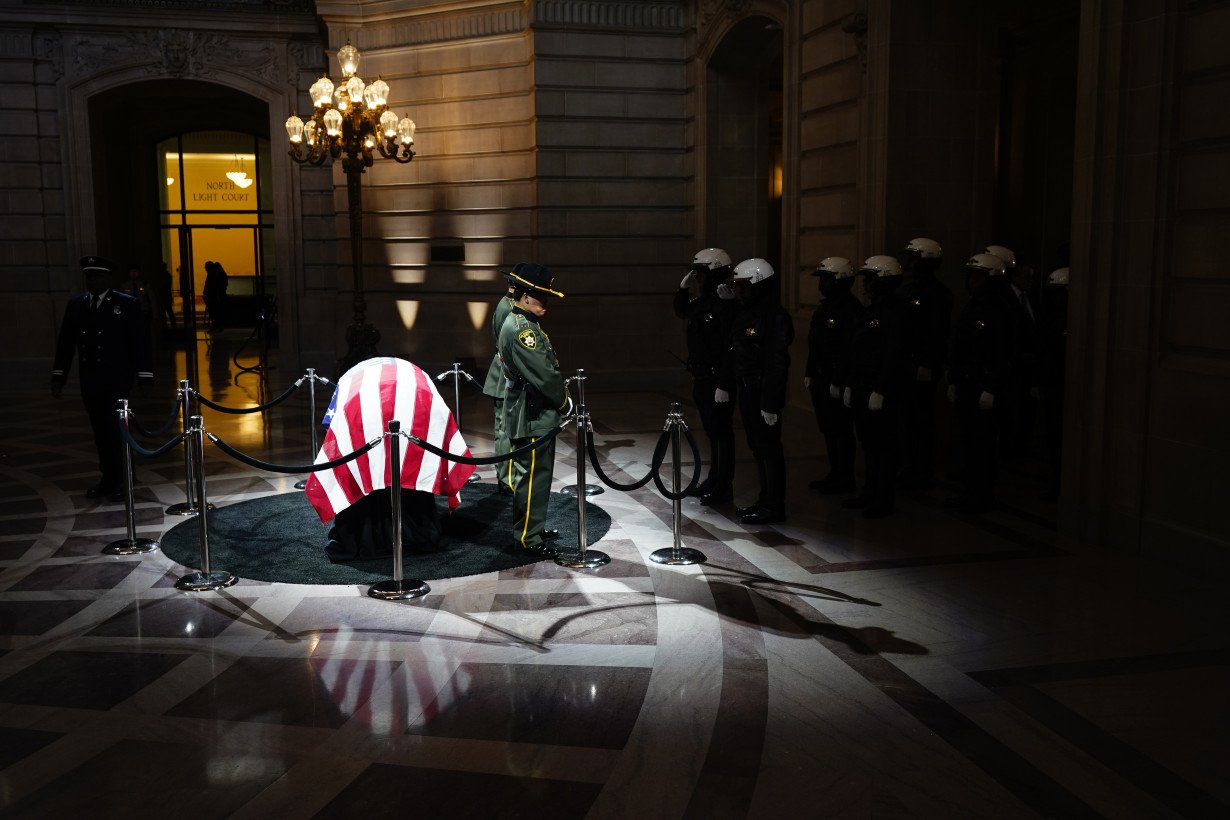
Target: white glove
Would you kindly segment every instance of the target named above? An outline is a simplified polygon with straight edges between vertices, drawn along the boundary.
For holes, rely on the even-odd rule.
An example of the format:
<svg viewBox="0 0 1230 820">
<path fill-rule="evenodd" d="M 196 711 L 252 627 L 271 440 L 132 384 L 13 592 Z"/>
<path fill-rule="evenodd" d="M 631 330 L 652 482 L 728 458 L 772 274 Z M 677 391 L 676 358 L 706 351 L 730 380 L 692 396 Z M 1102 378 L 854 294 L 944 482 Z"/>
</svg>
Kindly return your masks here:
<svg viewBox="0 0 1230 820">
<path fill-rule="evenodd" d="M 957 387 L 953 384 L 949 384 L 947 388 L 947 398 L 950 403 L 955 403 L 957 395 Z"/>
<path fill-rule="evenodd" d="M 811 377 L 805 376 L 803 380 L 805 389 L 810 389 L 811 383 Z"/>
<path fill-rule="evenodd" d="M 779 418 L 777 414 L 767 412 L 762 410 L 761 413 L 763 419 L 768 426 L 772 426 L 776 424 Z"/>
<path fill-rule="evenodd" d="M 841 400 L 841 391 L 839 387 L 835 384 L 830 384 L 828 390 L 830 398 L 837 400 Z"/>
<path fill-rule="evenodd" d="M 978 403 L 979 408 L 983 410 L 988 410 L 993 408 L 994 402 L 994 395 L 984 390 L 979 396 Z"/>
<path fill-rule="evenodd" d="M 697 281 L 696 273 L 693 271 L 689 271 L 682 279 L 679 287 L 682 289 L 687 289 L 692 287 Z"/>
<path fill-rule="evenodd" d="M 1029 389 L 1029 394 L 1030 398 L 1037 400 L 1040 396 L 1039 388 L 1035 386 Z"/>
<path fill-rule="evenodd" d="M 921 366 L 917 370 L 916 380 L 920 382 L 928 382 L 932 381 L 932 371 L 929 367 Z"/>
<path fill-rule="evenodd" d="M 714 396 L 714 402 L 721 404 L 728 403 L 730 400 L 730 394 L 722 388 L 716 388 Z"/>
<path fill-rule="evenodd" d="M 850 408 L 852 399 L 852 392 L 850 387 L 846 387 L 842 395 L 842 400 L 845 407 Z"/>
<path fill-rule="evenodd" d="M 716 291 L 719 298 L 723 300 L 734 300 L 736 297 L 734 292 L 727 284 L 723 283 L 718 285 Z"/>
<path fill-rule="evenodd" d="M 884 396 L 877 392 L 872 392 L 869 397 L 868 404 L 868 409 L 871 411 L 878 411 L 883 408 Z"/>
</svg>

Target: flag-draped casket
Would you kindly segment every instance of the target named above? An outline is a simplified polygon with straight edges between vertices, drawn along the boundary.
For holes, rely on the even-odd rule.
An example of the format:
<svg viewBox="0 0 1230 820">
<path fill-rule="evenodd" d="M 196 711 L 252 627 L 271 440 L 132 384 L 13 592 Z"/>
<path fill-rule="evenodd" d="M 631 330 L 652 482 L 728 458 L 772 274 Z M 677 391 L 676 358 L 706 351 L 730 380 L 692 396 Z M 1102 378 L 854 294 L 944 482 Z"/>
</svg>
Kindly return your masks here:
<svg viewBox="0 0 1230 820">
<path fill-rule="evenodd" d="M 397 358 L 385 357 L 363 361 L 340 377 L 330 410 L 332 419 L 315 463 L 326 462 L 350 453 L 384 433 L 390 420 L 400 420 L 402 429 L 451 454 L 468 457 L 470 453 L 451 413 L 428 374 L 413 364 Z M 366 495 L 392 486 L 387 440 L 348 464 L 311 474 L 306 485 L 306 496 L 324 523 Z M 448 496 L 450 509 L 460 503 L 460 490 L 475 469 L 472 465 L 456 463 L 426 451 L 404 438 L 399 439 L 401 488 Z"/>
</svg>

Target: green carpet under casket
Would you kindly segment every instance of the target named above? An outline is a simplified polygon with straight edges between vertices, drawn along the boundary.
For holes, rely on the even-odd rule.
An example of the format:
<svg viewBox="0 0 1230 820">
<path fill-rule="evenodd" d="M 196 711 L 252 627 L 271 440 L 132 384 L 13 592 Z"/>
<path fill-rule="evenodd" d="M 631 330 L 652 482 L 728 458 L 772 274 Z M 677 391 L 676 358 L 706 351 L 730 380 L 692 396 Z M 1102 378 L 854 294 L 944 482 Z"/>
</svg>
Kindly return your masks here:
<svg viewBox="0 0 1230 820">
<path fill-rule="evenodd" d="M 330 525 L 323 524 L 303 493 L 298 491 L 220 506 L 207 515 L 211 569 L 228 571 L 244 579 L 305 584 L 369 584 L 392 577 L 392 557 L 332 564 L 325 553 Z M 444 498 L 436 499 L 443 531 L 440 551 L 422 554 L 406 552 L 403 557 L 404 577 L 428 580 L 478 574 L 526 565 L 543 559 L 517 550 L 512 542 L 512 498 L 497 494 L 495 484 L 473 483 L 462 489 L 460 506 L 450 514 Z M 179 523 L 162 536 L 161 549 L 171 559 L 191 569 L 201 568 L 198 523 L 195 517 Z M 577 543 L 576 497 L 552 492 L 547 525 L 560 530 L 559 546 L 575 547 Z M 593 545 L 609 531 L 611 520 L 606 512 L 587 500 L 585 509 L 588 544 Z"/>
</svg>

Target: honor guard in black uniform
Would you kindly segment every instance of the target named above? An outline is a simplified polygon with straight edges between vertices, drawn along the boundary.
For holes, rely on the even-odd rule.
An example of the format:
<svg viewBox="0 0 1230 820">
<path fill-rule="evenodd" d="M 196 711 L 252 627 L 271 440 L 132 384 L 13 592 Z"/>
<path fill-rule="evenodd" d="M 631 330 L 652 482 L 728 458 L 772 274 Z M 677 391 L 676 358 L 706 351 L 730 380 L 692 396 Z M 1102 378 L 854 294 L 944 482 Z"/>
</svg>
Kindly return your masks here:
<svg viewBox="0 0 1230 820">
<path fill-rule="evenodd" d="M 945 504 L 967 513 L 980 513 L 992 509 L 997 469 L 997 432 L 1000 397 L 1010 382 L 1015 343 L 1012 311 L 999 287 L 1006 281 L 1004 261 L 991 253 L 980 253 L 970 257 L 965 266 L 967 287 L 971 297 L 956 319 L 949 375 L 949 398 L 955 403 L 965 462 L 963 473 L 965 491 L 962 495 L 946 500 Z"/>
<path fill-rule="evenodd" d="M 1013 457 L 1026 454 L 1030 448 L 1037 411 L 1039 392 L 1037 352 L 1037 310 L 1034 300 L 1034 269 L 1018 261 L 1014 251 L 999 245 L 990 245 L 986 251 L 999 256 L 1005 261 L 1007 284 L 1002 290 L 1013 311 L 1015 345 L 1011 383 L 1000 412 L 1000 456 Z"/>
<path fill-rule="evenodd" d="M 560 371 L 557 358 L 547 335 L 539 323 L 550 297 L 564 297 L 553 286 L 553 279 L 547 267 L 536 263 L 524 263 L 518 273 L 509 273 L 509 279 L 514 289 L 514 305 L 500 329 L 498 351 L 505 374 L 504 422 L 512 450 L 532 443 L 558 426 L 569 401 L 565 380 Z M 553 438 L 549 443 L 518 458 L 514 472 L 514 543 L 520 549 L 543 556 L 553 556 L 557 551 L 545 542 L 558 536 L 558 531 L 545 529 L 554 466 L 555 442 Z"/>
<path fill-rule="evenodd" d="M 785 519 L 786 470 L 782 442 L 782 414 L 786 399 L 790 359 L 789 348 L 794 339 L 793 322 L 781 306 L 773 267 L 765 259 L 753 258 L 739 263 L 734 269 L 731 285 L 741 304 L 731 327 L 729 346 L 724 358 L 715 399 L 718 403 L 728 402 L 737 388 L 739 406 L 749 447 L 756 461 L 760 481 L 756 502 L 735 510 L 744 523 L 755 524 L 779 522 Z"/>
<path fill-rule="evenodd" d="M 854 327 L 864 307 L 851 292 L 854 279 L 854 271 L 850 262 L 841 256 L 824 258 L 812 275 L 819 278 L 819 289 L 823 299 L 813 315 L 808 333 L 808 355 L 803 384 L 809 391 L 820 431 L 825 441 L 829 464 L 828 474 L 823 478 L 811 481 L 808 486 L 825 494 L 852 493 L 855 489 L 854 465 L 856 448 L 852 414 L 842 401 L 842 393 L 846 384 L 846 369 L 843 364 Z"/>
<path fill-rule="evenodd" d="M 893 513 L 899 449 L 898 423 L 905 363 L 903 344 L 906 331 L 903 307 L 896 294 L 902 283 L 902 270 L 896 259 L 886 255 L 876 255 L 865 260 L 859 274 L 864 277 L 865 290 L 872 300 L 859 317 L 851 336 L 848 361 L 848 383 L 843 392 L 843 399 L 852 412 L 856 432 L 864 452 L 866 471 L 864 488 L 859 495 L 843 502 L 842 506 L 849 509 L 862 509 L 864 518 L 880 518 Z"/>
<path fill-rule="evenodd" d="M 941 245 L 929 238 L 915 238 L 908 243 L 901 254 L 905 280 L 897 295 L 905 309 L 906 325 L 904 342 L 906 369 L 901 398 L 901 462 L 903 482 L 906 487 L 928 489 L 933 485 L 935 462 L 936 388 L 946 362 L 953 305 L 952 292 L 938 280 L 936 273 L 943 260 Z"/>
<path fill-rule="evenodd" d="M 515 290 L 511 276 L 519 273 L 525 263 L 518 263 L 505 277 L 509 284 L 506 291 L 495 304 L 492 315 L 492 328 L 493 342 L 497 348 L 485 379 L 482 393 L 493 400 L 494 408 L 493 434 L 495 455 L 504 455 L 510 451 L 508 434 L 504 424 L 504 412 L 503 405 L 506 391 L 504 371 L 498 350 L 499 334 L 505 320 L 515 305 L 514 297 Z M 498 491 L 502 494 L 512 494 L 515 483 L 513 475 L 514 461 L 509 461 L 495 465 Z"/>
<path fill-rule="evenodd" d="M 129 398 L 135 379 L 147 382 L 153 379 L 148 341 L 139 303 L 132 297 L 111 288 L 113 264 L 105 258 L 91 256 L 80 259 L 87 291 L 72 297 L 67 304 L 57 343 L 51 379 L 51 392 L 56 398 L 60 396 L 76 352 L 82 398 L 93 431 L 101 476 L 100 481 L 86 492 L 88 498 L 108 497 L 118 501 L 126 484 L 122 459 L 122 439 L 118 424 L 118 400 Z"/>
<path fill-rule="evenodd" d="M 674 309 L 677 316 L 686 320 L 687 368 L 693 379 L 693 397 L 710 449 L 709 475 L 693 492 L 705 506 L 731 502 L 734 462 L 733 403 L 729 401 L 718 404 L 715 400 L 719 371 L 738 301 L 725 285 L 731 273 L 731 261 L 724 249 L 707 248 L 697 252 L 674 297 Z"/>
<path fill-rule="evenodd" d="M 1062 267 L 1052 271 L 1040 295 L 1038 342 L 1041 396 L 1045 426 L 1047 454 L 1050 465 L 1050 478 L 1047 487 L 1042 494 L 1043 500 L 1056 501 L 1059 493 L 1062 444 L 1065 366 L 1067 343 L 1067 320 L 1069 267 Z"/>
</svg>

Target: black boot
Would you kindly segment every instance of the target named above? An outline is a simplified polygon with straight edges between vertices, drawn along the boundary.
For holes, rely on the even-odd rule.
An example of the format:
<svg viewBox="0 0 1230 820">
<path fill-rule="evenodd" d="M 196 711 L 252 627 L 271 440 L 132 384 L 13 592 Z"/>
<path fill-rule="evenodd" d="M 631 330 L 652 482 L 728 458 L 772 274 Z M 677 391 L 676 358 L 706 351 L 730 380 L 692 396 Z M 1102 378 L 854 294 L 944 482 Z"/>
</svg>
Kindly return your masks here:
<svg viewBox="0 0 1230 820">
<path fill-rule="evenodd" d="M 773 523 L 785 520 L 785 491 L 786 471 L 784 459 L 764 460 L 762 474 L 763 480 L 761 496 L 762 501 L 758 510 L 742 517 L 743 523 L 754 524 Z"/>
<path fill-rule="evenodd" d="M 766 497 L 765 494 L 767 484 L 766 473 L 766 464 L 764 460 L 757 458 L 756 463 L 758 474 L 758 489 L 757 500 L 748 506 L 736 508 L 735 512 L 737 516 L 744 517 L 752 514 L 759 510 L 763 505 Z"/>
</svg>

